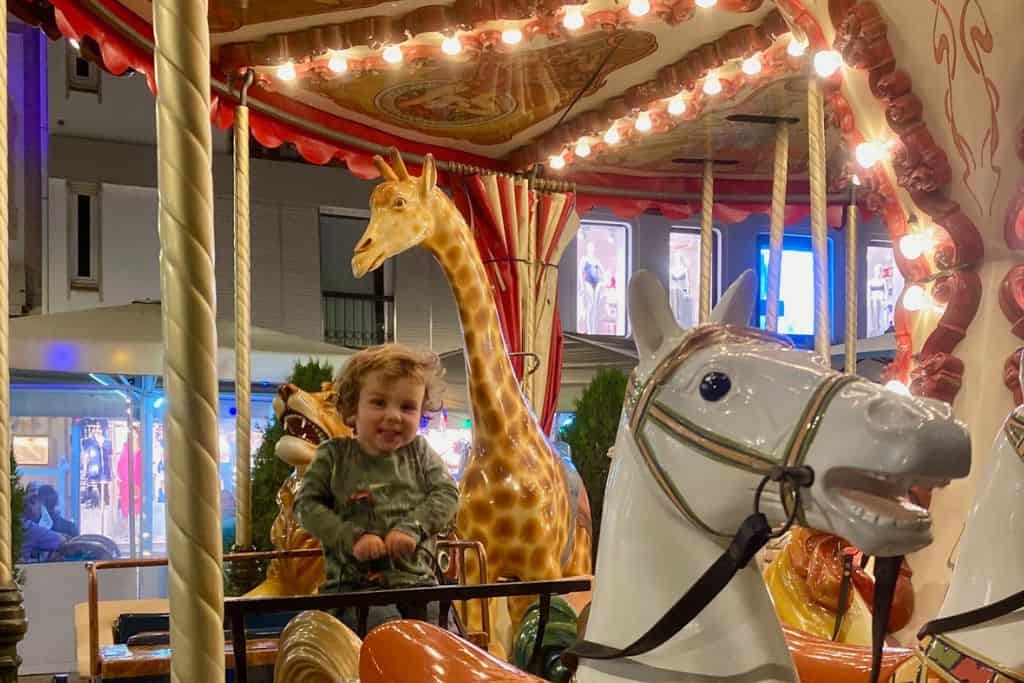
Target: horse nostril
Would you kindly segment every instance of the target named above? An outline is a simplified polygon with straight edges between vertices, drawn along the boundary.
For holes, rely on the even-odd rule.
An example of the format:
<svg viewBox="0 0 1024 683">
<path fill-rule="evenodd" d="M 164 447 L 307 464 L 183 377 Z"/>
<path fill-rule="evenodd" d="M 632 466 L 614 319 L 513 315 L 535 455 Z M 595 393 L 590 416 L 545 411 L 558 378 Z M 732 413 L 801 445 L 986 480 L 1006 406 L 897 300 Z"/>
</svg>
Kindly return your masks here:
<svg viewBox="0 0 1024 683">
<path fill-rule="evenodd" d="M 900 397 L 894 397 L 885 396 L 872 399 L 868 404 L 866 413 L 869 427 L 884 432 L 905 432 L 919 427 L 929 417 L 914 402 Z"/>
<path fill-rule="evenodd" d="M 357 244 L 355 249 L 355 253 L 359 253 L 364 251 L 370 247 L 372 242 L 372 238 L 367 237 L 362 240 Z"/>
</svg>

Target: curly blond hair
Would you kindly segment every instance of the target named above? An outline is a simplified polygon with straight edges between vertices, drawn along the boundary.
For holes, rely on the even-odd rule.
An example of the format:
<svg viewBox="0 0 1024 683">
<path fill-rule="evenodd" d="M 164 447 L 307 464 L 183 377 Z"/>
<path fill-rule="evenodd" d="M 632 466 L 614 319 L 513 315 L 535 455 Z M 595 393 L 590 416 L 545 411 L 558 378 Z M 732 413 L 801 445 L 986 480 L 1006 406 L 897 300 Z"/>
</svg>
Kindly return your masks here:
<svg viewBox="0 0 1024 683">
<path fill-rule="evenodd" d="M 340 416 L 349 425 L 356 415 L 361 389 L 366 376 L 370 373 L 380 371 L 388 381 L 410 376 L 424 383 L 425 389 L 423 411 L 439 410 L 441 406 L 441 398 L 445 388 L 443 377 L 445 372 L 438 355 L 430 351 L 420 351 L 398 344 L 386 344 L 367 348 L 353 355 L 339 372 L 332 386 Z"/>
</svg>

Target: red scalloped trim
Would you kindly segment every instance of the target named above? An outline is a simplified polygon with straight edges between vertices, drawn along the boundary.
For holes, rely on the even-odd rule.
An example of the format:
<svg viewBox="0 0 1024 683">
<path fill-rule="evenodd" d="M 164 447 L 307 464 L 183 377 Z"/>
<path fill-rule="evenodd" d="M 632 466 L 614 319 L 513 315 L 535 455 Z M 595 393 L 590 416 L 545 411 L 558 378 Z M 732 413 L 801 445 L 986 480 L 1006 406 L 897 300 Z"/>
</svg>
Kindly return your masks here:
<svg viewBox="0 0 1024 683">
<path fill-rule="evenodd" d="M 977 311 L 981 295 L 981 281 L 976 272 L 969 270 L 983 258 L 984 250 L 980 232 L 958 204 L 947 197 L 943 189 L 950 181 L 952 174 L 946 154 L 935 142 L 921 116 L 921 101 L 913 94 L 911 77 L 898 68 L 886 35 L 886 23 L 874 3 L 830 0 L 830 11 L 834 21 L 839 18 L 834 45 L 849 66 L 867 71 L 872 92 L 886 107 L 886 122 L 899 140 L 893 162 L 897 183 L 909 193 L 914 202 L 948 233 L 949 240 L 936 250 L 936 261 L 943 270 L 959 269 L 936 283 L 933 297 L 948 304 L 938 324 L 922 345 L 911 386 L 913 392 L 951 402 L 958 389 L 964 364 L 950 354 L 963 338 Z M 868 201 L 883 202 L 890 234 L 895 242 L 906 233 L 906 224 L 893 187 L 883 172 L 867 174 Z M 845 98 L 836 86 L 828 96 L 849 149 L 863 141 Z M 909 264 L 897 248 L 896 255 L 897 265 L 910 281 L 920 280 L 929 275 L 930 267 L 922 257 Z M 899 344 L 891 375 L 905 378 L 911 361 L 910 346 L 908 342 L 903 349 Z M 900 302 L 895 315 L 898 339 L 909 340 L 909 319 Z"/>
</svg>

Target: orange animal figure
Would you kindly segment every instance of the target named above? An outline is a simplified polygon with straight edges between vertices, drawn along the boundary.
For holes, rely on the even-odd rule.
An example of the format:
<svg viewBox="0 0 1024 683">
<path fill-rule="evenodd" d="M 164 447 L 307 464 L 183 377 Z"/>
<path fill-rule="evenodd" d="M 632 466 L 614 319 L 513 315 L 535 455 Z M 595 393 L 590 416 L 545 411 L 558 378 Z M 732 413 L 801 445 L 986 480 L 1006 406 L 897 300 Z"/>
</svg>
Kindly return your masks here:
<svg viewBox="0 0 1024 683">
<path fill-rule="evenodd" d="M 474 237 L 458 209 L 437 185 L 433 158 L 427 155 L 420 178 L 411 177 L 397 151 L 392 149 L 390 165 L 380 157 L 374 157 L 384 181 L 371 194 L 371 219 L 352 259 L 353 272 L 358 278 L 379 267 L 387 259 L 420 244 L 438 260 L 453 290 L 459 312 L 468 362 L 468 379 L 474 423 L 472 450 L 461 480 L 457 529 L 461 538 L 483 542 L 487 554 L 489 583 L 504 578 L 539 580 L 591 574 L 591 528 L 587 517 L 576 512 L 589 509 L 584 491 L 574 497 L 561 461 L 546 439 L 522 393 L 506 349 L 492 293 Z M 510 615 L 515 629 L 532 598 L 510 600 Z M 471 577 L 480 575 L 474 557 L 466 562 Z M 478 615 L 469 614 L 470 629 L 478 628 Z"/>
<path fill-rule="evenodd" d="M 543 683 L 542 679 L 534 677 L 492 657 L 469 643 L 432 625 L 414 620 L 383 624 L 368 635 L 362 647 L 359 665 L 361 683 Z M 863 683 L 868 679 L 871 668 L 870 651 L 866 648 L 836 643 L 786 628 L 785 635 L 794 653 L 794 661 L 801 683 Z M 899 666 L 914 654 L 911 650 L 900 648 L 887 648 L 883 656 L 879 681 L 889 680 Z"/>
</svg>

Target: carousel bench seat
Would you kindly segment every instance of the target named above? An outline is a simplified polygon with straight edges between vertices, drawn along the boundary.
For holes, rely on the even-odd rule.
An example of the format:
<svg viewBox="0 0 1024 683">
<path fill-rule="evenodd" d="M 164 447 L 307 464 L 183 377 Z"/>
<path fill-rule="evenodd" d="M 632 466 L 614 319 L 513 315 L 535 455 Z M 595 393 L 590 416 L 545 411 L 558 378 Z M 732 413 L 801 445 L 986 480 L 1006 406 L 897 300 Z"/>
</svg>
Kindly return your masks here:
<svg viewBox="0 0 1024 683">
<path fill-rule="evenodd" d="M 102 647 L 100 653 L 100 681 L 123 681 L 133 683 L 164 683 L 169 680 L 171 651 L 167 645 L 137 645 L 115 644 Z M 278 638 L 262 638 L 247 640 L 246 655 L 249 681 L 253 683 L 270 683 L 273 679 L 273 670 L 278 648 Z M 228 671 L 227 682 L 233 681 L 234 653 L 232 645 L 229 640 L 225 645 L 225 663 Z"/>
</svg>

